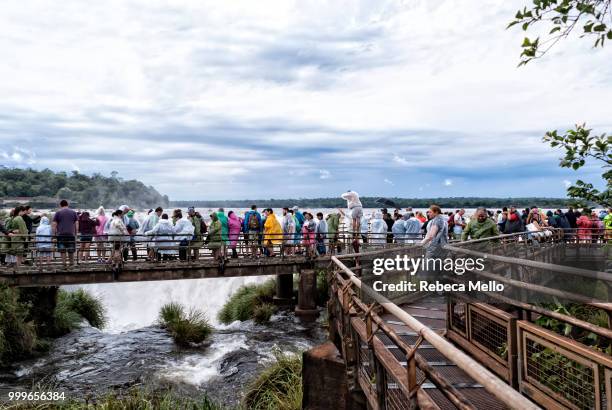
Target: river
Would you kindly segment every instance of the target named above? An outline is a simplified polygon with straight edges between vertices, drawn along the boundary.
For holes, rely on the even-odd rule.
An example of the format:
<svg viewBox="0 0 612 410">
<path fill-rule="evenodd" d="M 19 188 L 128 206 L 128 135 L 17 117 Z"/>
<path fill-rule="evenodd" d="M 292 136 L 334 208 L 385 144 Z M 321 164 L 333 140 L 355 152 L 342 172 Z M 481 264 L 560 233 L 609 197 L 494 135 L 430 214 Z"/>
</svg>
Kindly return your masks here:
<svg viewBox="0 0 612 410">
<path fill-rule="evenodd" d="M 225 326 L 217 323 L 217 313 L 232 292 L 244 284 L 263 282 L 266 277 L 252 277 L 86 285 L 81 287 L 101 298 L 107 310 L 108 326 L 102 331 L 83 323 L 83 327 L 55 340 L 48 354 L 38 358 L 19 362 L 0 374 L 0 393 L 5 399 L 9 391 L 53 390 L 66 392 L 66 398 L 84 399 L 93 395 L 102 395 L 113 390 L 125 390 L 133 386 L 170 387 L 192 397 L 206 394 L 216 400 L 229 406 L 238 405 L 244 388 L 273 357 L 275 350 L 300 352 L 324 341 L 326 337 L 323 319 L 311 324 L 302 323 L 290 312 L 281 312 L 273 316 L 269 325 L 257 325 L 251 321 L 238 322 Z M 179 349 L 166 332 L 155 325 L 161 305 L 175 300 L 187 306 L 203 309 L 216 329 L 211 338 L 201 348 Z"/>
</svg>

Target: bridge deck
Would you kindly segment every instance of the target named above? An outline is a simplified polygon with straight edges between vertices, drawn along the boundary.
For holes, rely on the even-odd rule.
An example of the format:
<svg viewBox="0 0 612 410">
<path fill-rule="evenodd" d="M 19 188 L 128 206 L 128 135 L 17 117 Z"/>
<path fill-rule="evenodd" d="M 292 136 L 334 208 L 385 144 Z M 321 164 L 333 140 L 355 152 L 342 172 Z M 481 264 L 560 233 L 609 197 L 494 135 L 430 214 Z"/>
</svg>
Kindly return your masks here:
<svg viewBox="0 0 612 410">
<path fill-rule="evenodd" d="M 421 356 L 451 384 L 465 396 L 477 408 L 488 409 L 505 409 L 504 405 L 462 370 L 450 361 L 441 353 L 425 341 L 419 347 L 416 353 Z M 435 295 L 424 298 L 416 302 L 400 305 L 401 308 L 424 324 L 443 335 L 446 329 L 447 307 L 444 297 Z M 441 410 L 456 408 L 434 384 L 425 379 L 424 375 L 417 367 L 417 377 L 418 383 L 424 383 L 420 386 Z M 385 312 L 382 317 L 401 337 L 407 344 L 414 345 L 418 338 L 417 334 L 392 315 Z M 404 367 L 406 367 L 406 359 L 402 351 L 383 333 L 379 332 L 377 336 Z"/>
</svg>

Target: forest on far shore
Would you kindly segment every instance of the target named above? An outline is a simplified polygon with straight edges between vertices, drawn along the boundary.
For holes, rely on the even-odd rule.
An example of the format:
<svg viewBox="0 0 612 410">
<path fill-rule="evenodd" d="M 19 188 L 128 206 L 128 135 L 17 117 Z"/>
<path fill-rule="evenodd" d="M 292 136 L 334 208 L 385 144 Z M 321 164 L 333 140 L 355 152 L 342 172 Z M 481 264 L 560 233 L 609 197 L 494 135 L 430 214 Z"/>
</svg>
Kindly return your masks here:
<svg viewBox="0 0 612 410">
<path fill-rule="evenodd" d="M 146 208 L 161 206 L 168 206 L 169 200 L 166 195 L 162 195 L 151 186 L 147 186 L 136 180 L 123 180 L 114 171 L 109 178 L 95 172 L 91 177 L 75 171 L 69 173 L 63 172 L 57 172 L 47 169 L 40 171 L 29 169 L 7 168 L 0 168 L 0 198 L 4 198 L 5 204 L 15 202 L 6 200 L 6 198 L 30 198 L 25 201 L 35 206 L 44 206 L 55 205 L 62 199 L 66 199 L 82 208 L 95 208 L 101 205 L 108 207 L 117 207 L 123 204 L 128 204 L 133 207 Z"/>
<path fill-rule="evenodd" d="M 360 197 L 362 204 L 365 208 L 380 208 L 385 207 L 391 209 L 396 207 L 401 208 L 411 207 L 418 208 L 426 208 L 435 203 L 443 208 L 474 208 L 482 206 L 490 208 L 500 208 L 513 205 L 522 208 L 533 206 L 548 208 L 566 208 L 572 204 L 572 200 L 560 198 L 527 197 L 523 198 L 491 198 L 469 197 L 429 198 L 403 198 L 391 197 L 387 198 L 371 197 Z M 171 201 L 171 206 L 182 207 L 193 206 L 207 208 L 222 207 L 247 208 L 254 204 L 260 208 L 264 207 L 279 208 L 297 206 L 303 208 L 346 208 L 346 201 L 339 197 L 338 198 L 282 199 L 230 200 L 213 200 Z"/>
</svg>

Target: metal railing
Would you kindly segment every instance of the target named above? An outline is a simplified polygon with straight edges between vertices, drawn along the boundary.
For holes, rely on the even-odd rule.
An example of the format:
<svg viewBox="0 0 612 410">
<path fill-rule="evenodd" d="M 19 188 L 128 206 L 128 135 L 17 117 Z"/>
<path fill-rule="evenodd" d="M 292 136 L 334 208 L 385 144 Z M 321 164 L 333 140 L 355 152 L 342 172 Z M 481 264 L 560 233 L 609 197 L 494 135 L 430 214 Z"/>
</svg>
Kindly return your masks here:
<svg viewBox="0 0 612 410">
<path fill-rule="evenodd" d="M 114 264 L 114 255 L 121 254 L 122 263 L 142 263 L 146 262 L 163 263 L 183 262 L 198 263 L 218 263 L 220 259 L 254 259 L 276 256 L 287 258 L 294 256 L 305 256 L 312 258 L 326 255 L 343 254 L 356 251 L 367 251 L 405 246 L 408 239 L 373 233 L 354 235 L 349 232 L 342 232 L 311 234 L 268 234 L 262 233 L 254 237 L 243 233 L 227 235 L 211 240 L 206 234 L 200 237 L 187 236 L 179 234 L 154 236 L 130 235 L 118 236 L 108 235 L 100 236 L 80 235 L 70 237 L 25 235 L 0 236 L 0 255 L 5 255 L 3 261 L 9 264 L 1 265 L 0 269 L 15 269 L 16 256 L 20 256 L 21 270 L 54 268 L 67 261 L 61 256 L 72 253 L 76 264 L 92 266 Z M 418 239 L 412 234 L 409 240 L 414 241 Z M 423 239 L 420 234 L 418 240 Z"/>
</svg>

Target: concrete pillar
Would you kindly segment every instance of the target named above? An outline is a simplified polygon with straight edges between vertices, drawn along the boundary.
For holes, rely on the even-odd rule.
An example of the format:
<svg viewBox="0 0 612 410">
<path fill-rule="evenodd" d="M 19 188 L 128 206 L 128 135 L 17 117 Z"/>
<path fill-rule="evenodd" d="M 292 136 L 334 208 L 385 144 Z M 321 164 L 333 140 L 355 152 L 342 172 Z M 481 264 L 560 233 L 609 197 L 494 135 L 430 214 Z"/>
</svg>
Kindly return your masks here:
<svg viewBox="0 0 612 410">
<path fill-rule="evenodd" d="M 290 306 L 294 304 L 293 299 L 293 274 L 281 274 L 277 275 L 276 282 L 276 295 L 273 299 L 275 304 L 279 306 Z"/>
<path fill-rule="evenodd" d="M 302 410 L 326 410 L 330 409 L 341 410 L 366 410 L 365 397 L 361 392 L 350 393 L 348 388 L 346 368 L 343 360 L 335 346 L 332 342 L 327 342 L 303 353 L 302 381 L 303 387 L 303 393 Z"/>
<path fill-rule="evenodd" d="M 314 270 L 301 270 L 299 276 L 298 305 L 295 310 L 296 315 L 305 320 L 314 320 L 318 317 L 318 312 L 316 304 L 316 280 L 317 276 Z"/>
</svg>

